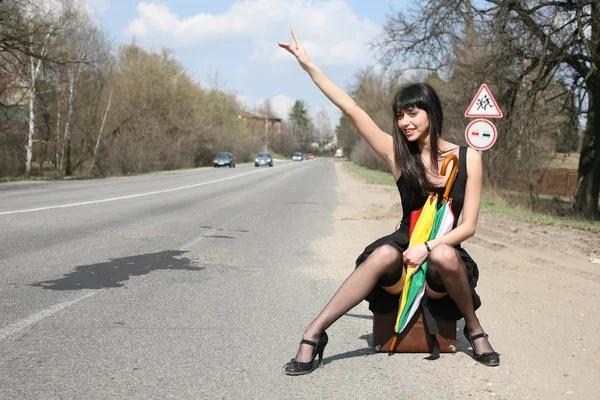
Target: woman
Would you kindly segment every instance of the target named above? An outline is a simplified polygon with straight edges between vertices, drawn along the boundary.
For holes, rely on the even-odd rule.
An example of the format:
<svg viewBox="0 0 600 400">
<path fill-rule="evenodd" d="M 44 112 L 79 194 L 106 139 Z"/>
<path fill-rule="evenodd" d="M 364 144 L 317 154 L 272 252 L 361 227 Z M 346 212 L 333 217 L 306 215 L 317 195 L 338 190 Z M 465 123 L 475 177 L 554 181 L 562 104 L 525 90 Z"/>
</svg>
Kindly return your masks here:
<svg viewBox="0 0 600 400">
<path fill-rule="evenodd" d="M 469 148 L 461 148 L 441 138 L 443 117 L 439 98 L 431 86 L 422 83 L 405 86 L 396 95 L 392 108 L 396 116 L 392 136 L 382 131 L 351 97 L 329 79 L 309 58 L 301 42 L 292 29 L 294 43 L 278 42 L 279 46 L 291 53 L 319 88 L 353 123 L 362 136 L 389 167 L 400 192 L 404 214 L 400 228 L 393 233 L 374 242 L 357 259 L 357 266 L 317 317 L 306 329 L 295 358 L 284 367 L 287 375 L 299 375 L 314 371 L 314 359 L 319 354 L 320 362 L 329 337 L 324 331 L 349 310 L 366 298 L 370 303 L 370 309 L 376 312 L 390 311 L 398 305 L 397 300 L 403 286 L 406 273 L 405 265 L 419 266 L 427 259 L 426 295 L 432 312 L 446 317 L 465 320 L 465 335 L 471 343 L 475 359 L 485 365 L 499 366 L 499 354 L 494 352 L 475 313 L 481 303 L 474 289 L 478 278 L 478 267 L 459 244 L 474 235 L 478 219 L 482 182 L 482 164 L 480 154 Z M 462 210 L 462 223 L 442 237 L 408 248 L 408 232 L 411 212 L 422 207 L 429 191 L 443 192 L 446 178 L 440 174 L 441 159 L 455 153 L 459 159 L 459 171 L 450 195 L 453 199 L 452 208 L 457 219 Z"/>
</svg>

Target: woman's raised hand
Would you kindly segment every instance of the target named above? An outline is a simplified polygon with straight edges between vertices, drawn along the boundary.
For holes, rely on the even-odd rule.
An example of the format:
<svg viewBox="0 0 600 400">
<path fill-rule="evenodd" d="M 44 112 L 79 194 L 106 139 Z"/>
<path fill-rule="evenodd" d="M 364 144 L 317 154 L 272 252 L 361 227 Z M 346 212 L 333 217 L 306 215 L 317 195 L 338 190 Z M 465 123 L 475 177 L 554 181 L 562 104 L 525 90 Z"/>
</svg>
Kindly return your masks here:
<svg viewBox="0 0 600 400">
<path fill-rule="evenodd" d="M 291 33 L 295 43 L 290 43 L 278 41 L 278 45 L 283 48 L 293 55 L 295 56 L 302 68 L 306 70 L 310 60 L 303 46 L 292 28 Z"/>
</svg>

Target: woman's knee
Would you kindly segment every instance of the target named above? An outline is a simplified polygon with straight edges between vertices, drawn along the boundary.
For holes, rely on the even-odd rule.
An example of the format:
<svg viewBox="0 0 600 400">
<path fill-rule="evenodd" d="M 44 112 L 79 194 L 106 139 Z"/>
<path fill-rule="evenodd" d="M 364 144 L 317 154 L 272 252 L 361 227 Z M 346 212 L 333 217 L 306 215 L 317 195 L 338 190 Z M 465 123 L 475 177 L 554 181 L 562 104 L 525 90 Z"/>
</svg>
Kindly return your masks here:
<svg viewBox="0 0 600 400">
<path fill-rule="evenodd" d="M 459 270 L 461 266 L 460 258 L 457 251 L 451 246 L 444 244 L 440 244 L 433 248 L 428 258 L 428 264 L 437 272 L 445 272 L 443 271 L 451 272 Z"/>
<path fill-rule="evenodd" d="M 399 250 L 392 246 L 388 245 L 384 245 L 379 247 L 368 257 L 368 261 L 374 264 L 387 266 L 396 265 L 402 260 L 402 254 Z"/>
</svg>

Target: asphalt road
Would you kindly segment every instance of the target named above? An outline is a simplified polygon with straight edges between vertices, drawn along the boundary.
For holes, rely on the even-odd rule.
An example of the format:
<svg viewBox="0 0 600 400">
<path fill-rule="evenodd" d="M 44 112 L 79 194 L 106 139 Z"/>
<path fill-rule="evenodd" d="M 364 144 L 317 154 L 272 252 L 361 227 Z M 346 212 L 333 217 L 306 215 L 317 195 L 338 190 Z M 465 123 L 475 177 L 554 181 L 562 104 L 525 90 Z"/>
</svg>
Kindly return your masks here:
<svg viewBox="0 0 600 400">
<path fill-rule="evenodd" d="M 364 301 L 328 329 L 330 341 L 325 351 L 325 366 L 306 376 L 286 377 L 282 366 L 294 356 L 304 328 L 329 300 L 341 282 L 340 269 L 352 271 L 354 260 L 371 238 L 369 234 L 358 244 L 354 238 L 358 232 L 340 232 L 336 206 L 347 206 L 349 193 L 338 188 L 335 164 L 328 159 L 297 162 L 278 162 L 273 168 L 239 165 L 235 168 L 209 168 L 87 181 L 1 183 L 0 189 L 0 399 L 347 399 L 434 398 L 438 399 L 489 398 L 490 393 L 480 388 L 489 371 L 479 369 L 466 354 L 460 363 L 451 355 L 430 363 L 420 354 L 389 357 L 371 350 L 372 317 Z"/>
<path fill-rule="evenodd" d="M 273 168 L 239 165 L 235 168 L 209 168 L 97 180 L 0 184 L 0 399 L 282 398 L 290 395 L 290 377 L 285 376 L 281 368 L 293 355 L 301 334 L 296 328 L 307 321 L 297 319 L 299 308 L 313 314 L 335 287 L 328 281 L 311 282 L 301 267 L 320 263 L 310 242 L 331 233 L 336 179 L 333 164 L 325 159 L 299 162 L 279 162 Z M 294 394 L 299 396 L 322 391 L 308 387 Z"/>
</svg>

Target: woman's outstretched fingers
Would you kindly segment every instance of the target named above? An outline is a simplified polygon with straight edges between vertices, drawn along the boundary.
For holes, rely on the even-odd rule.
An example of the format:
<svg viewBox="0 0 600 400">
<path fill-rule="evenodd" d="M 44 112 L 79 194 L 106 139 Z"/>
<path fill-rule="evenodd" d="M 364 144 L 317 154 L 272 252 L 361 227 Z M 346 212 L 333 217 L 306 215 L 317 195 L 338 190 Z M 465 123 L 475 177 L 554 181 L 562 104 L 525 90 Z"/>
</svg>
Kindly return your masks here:
<svg viewBox="0 0 600 400">
<path fill-rule="evenodd" d="M 295 42 L 291 43 L 279 41 L 278 46 L 286 50 L 291 54 L 294 55 L 302 67 L 306 70 L 310 62 L 310 60 L 304 48 L 294 30 L 292 28 L 291 33 Z"/>
<path fill-rule="evenodd" d="M 291 33 L 295 43 L 299 48 L 300 46 L 300 41 L 295 32 L 292 28 L 291 30 Z"/>
<path fill-rule="evenodd" d="M 292 54 L 295 55 L 293 49 L 292 51 L 292 46 L 290 43 L 284 42 L 278 42 L 279 47 L 280 47 L 286 50 Z"/>
<path fill-rule="evenodd" d="M 291 53 L 295 55 L 294 50 L 297 50 L 299 47 L 299 40 L 293 29 L 291 31 L 292 36 L 294 40 L 294 43 L 290 43 L 286 42 L 278 41 L 278 45 Z"/>
</svg>

